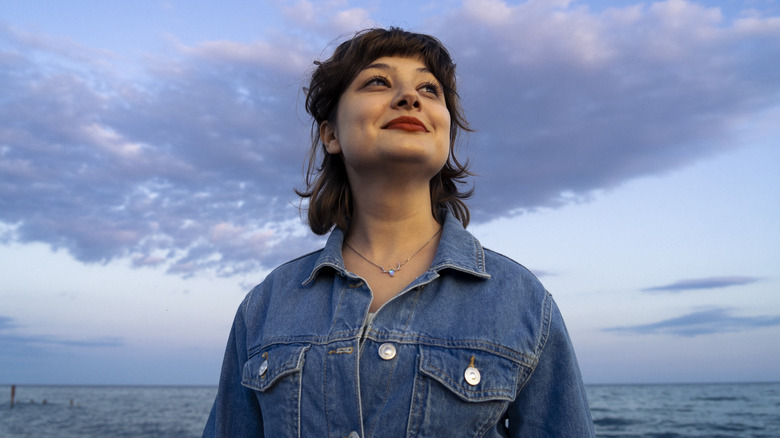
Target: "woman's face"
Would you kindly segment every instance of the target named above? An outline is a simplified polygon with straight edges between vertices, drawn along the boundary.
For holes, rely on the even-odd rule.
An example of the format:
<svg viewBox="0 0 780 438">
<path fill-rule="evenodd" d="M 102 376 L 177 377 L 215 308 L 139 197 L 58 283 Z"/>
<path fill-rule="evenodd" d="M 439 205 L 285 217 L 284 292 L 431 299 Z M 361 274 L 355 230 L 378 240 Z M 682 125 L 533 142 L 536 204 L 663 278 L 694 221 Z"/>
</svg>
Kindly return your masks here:
<svg viewBox="0 0 780 438">
<path fill-rule="evenodd" d="M 449 154 L 450 117 L 440 83 L 419 58 L 395 57 L 380 57 L 359 72 L 340 97 L 335 123 L 323 122 L 320 126 L 320 134 L 329 154 L 342 154 L 350 179 L 358 175 L 375 175 L 377 171 L 392 171 L 396 165 L 418 173 L 429 180 L 443 167 Z"/>
</svg>

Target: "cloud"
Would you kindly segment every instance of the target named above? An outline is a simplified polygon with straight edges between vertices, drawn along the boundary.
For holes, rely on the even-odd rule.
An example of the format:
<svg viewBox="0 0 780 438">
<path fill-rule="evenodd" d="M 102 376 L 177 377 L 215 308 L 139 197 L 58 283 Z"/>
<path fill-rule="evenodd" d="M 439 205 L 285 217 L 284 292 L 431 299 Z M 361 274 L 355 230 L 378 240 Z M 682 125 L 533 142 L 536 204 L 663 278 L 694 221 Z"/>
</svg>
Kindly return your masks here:
<svg viewBox="0 0 780 438">
<path fill-rule="evenodd" d="M 11 329 L 16 327 L 16 326 L 13 319 L 9 317 L 1 315 L 0 316 L 0 332 L 6 330 Z"/>
<path fill-rule="evenodd" d="M 765 327 L 771 327 L 780 325 L 780 316 L 756 316 L 746 317 L 734 316 L 732 309 L 724 308 L 711 308 L 713 309 L 700 310 L 681 316 L 660 321 L 655 323 L 607 328 L 603 330 L 609 332 L 646 335 L 653 334 L 662 334 L 689 337 L 721 333 L 742 331 Z"/>
<path fill-rule="evenodd" d="M 82 262 L 101 262 L 127 257 L 136 266 L 161 266 L 186 276 L 207 270 L 224 276 L 271 267 L 322 244 L 302 226 L 293 189 L 299 186 L 310 126 L 303 109 L 301 89 L 313 59 L 328 56 L 322 49 L 347 27 L 369 25 L 374 9 L 333 11 L 302 0 L 281 13 L 290 20 L 286 32 L 270 30 L 255 42 L 209 41 L 194 45 L 173 44 L 174 54 L 149 55 L 140 61 L 141 77 L 122 76 L 108 62 L 118 56 L 79 46 L 74 42 L 53 36 L 33 36 L 0 24 L 0 242 L 42 242 L 65 249 Z M 417 30 L 435 34 L 446 43 L 458 62 L 463 102 L 476 133 L 469 137 L 467 151 L 478 174 L 472 219 L 478 223 L 543 206 L 557 206 L 638 177 L 666 172 L 731 147 L 731 128 L 777 103 L 780 81 L 772 59 L 780 59 L 780 18 L 753 14 L 727 20 L 718 9 L 680 0 L 593 11 L 573 1 L 533 1 L 517 4 L 486 0 L 468 1 Z"/>
<path fill-rule="evenodd" d="M 279 63 L 271 48 L 285 60 L 297 58 L 289 44 L 250 45 L 239 51 L 235 44 L 209 43 L 182 52 L 184 60 L 151 60 L 149 68 L 152 81 L 137 82 L 106 75 L 100 88 L 81 72 L 37 62 L 21 40 L 11 40 L 18 48 L 15 54 L 0 58 L 3 73 L 0 118 L 10 121 L 0 128 L 0 220 L 13 225 L 4 227 L 4 240 L 47 242 L 55 248 L 67 248 L 79 261 L 102 262 L 119 257 L 131 257 L 140 267 L 158 259 L 176 273 L 189 273 L 211 268 L 224 275 L 277 264 L 315 246 L 317 240 L 305 235 L 299 223 L 293 190 L 299 184 L 308 130 L 295 111 L 302 75 L 291 75 L 288 63 Z M 212 232 L 224 224 L 248 231 L 221 238 Z M 297 56 L 311 60 L 313 53 Z"/>
<path fill-rule="evenodd" d="M 324 41 L 331 41 L 336 35 L 353 33 L 358 29 L 381 26 L 381 24 L 371 18 L 371 12 L 367 9 L 359 7 L 342 9 L 338 9 L 336 4 L 332 2 L 315 2 L 307 0 L 299 0 L 293 4 L 281 6 L 281 13 L 288 21 L 287 32 L 293 33 L 306 28 L 309 34 L 313 33 L 324 36 Z"/>
<path fill-rule="evenodd" d="M 766 59 L 780 59 L 780 21 L 776 17 L 759 18 L 760 25 L 748 25 L 746 19 L 725 20 L 718 9 L 683 1 L 660 2 L 594 12 L 576 2 L 527 2 L 514 5 L 497 1 L 467 1 L 462 11 L 443 20 L 441 38 L 451 46 L 459 64 L 463 99 L 473 126 L 477 131 L 469 145 L 476 172 L 484 176 L 477 180 L 476 219 L 566 202 L 566 192 L 585 197 L 594 190 L 613 188 L 630 179 L 666 172 L 692 163 L 705 156 L 735 146 L 730 138 L 731 128 L 752 115 L 777 104 L 780 80 L 773 72 L 778 65 Z"/>
<path fill-rule="evenodd" d="M 644 292 L 680 292 L 689 290 L 714 289 L 751 284 L 760 280 L 760 278 L 739 276 L 733 276 L 729 277 L 716 277 L 696 279 L 691 279 L 681 280 L 671 284 L 647 288 L 643 289 Z"/>
<path fill-rule="evenodd" d="M 43 346 L 86 347 L 84 348 L 103 347 L 120 347 L 125 344 L 123 339 L 115 337 L 106 337 L 82 339 L 70 339 L 46 335 L 37 335 L 33 336 L 13 334 L 13 330 L 19 327 L 13 318 L 4 315 L 0 315 L 0 356 L 8 355 L 9 357 L 16 353 L 36 351 Z"/>
</svg>

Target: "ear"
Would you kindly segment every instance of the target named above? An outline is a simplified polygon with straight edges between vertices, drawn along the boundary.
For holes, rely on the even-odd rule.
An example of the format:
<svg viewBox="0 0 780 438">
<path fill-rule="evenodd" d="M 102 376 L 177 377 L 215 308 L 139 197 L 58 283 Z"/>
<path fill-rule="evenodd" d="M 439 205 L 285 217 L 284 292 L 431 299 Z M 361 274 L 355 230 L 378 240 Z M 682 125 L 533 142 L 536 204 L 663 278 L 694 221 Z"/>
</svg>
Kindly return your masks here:
<svg viewBox="0 0 780 438">
<path fill-rule="evenodd" d="M 341 153 L 341 147 L 339 142 L 336 136 L 336 132 L 335 128 L 331 123 L 327 121 L 322 121 L 319 126 L 319 132 L 321 140 L 325 146 L 327 152 L 331 154 L 337 154 Z"/>
</svg>

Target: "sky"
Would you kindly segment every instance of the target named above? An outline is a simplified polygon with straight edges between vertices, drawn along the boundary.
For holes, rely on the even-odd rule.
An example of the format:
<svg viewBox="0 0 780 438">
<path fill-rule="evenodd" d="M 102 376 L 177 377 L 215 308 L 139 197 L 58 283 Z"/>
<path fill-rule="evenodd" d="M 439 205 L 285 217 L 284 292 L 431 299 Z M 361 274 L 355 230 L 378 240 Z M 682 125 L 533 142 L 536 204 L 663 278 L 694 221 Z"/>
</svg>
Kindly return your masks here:
<svg viewBox="0 0 780 438">
<path fill-rule="evenodd" d="M 0 384 L 107 384 L 216 385 L 232 317 L 245 294 L 275 266 L 324 244 L 305 227 L 294 188 L 300 188 L 311 125 L 303 106 L 303 88 L 316 60 L 326 59 L 337 44 L 363 28 L 395 26 L 436 36 L 446 44 L 458 66 L 459 94 L 473 131 L 456 148 L 474 170 L 471 231 L 486 247 L 503 253 L 534 271 L 562 309 L 587 384 L 780 381 L 780 109 L 780 2 L 769 0 L 684 1 L 500 0 L 167 1 L 0 0 Z"/>
</svg>

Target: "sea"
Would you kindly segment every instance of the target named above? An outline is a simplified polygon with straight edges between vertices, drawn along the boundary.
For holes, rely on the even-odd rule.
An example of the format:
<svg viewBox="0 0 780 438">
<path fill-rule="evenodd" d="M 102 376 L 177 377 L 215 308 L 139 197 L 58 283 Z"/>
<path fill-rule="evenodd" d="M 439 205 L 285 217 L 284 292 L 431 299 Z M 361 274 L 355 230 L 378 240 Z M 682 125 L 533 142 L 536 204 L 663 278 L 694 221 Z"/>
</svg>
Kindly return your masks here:
<svg viewBox="0 0 780 438">
<path fill-rule="evenodd" d="M 176 438 L 200 436 L 216 393 L 216 387 L 206 386 L 38 386 L 16 385 L 15 406 L 10 405 L 11 385 L 0 386 L 7 398 L 0 406 L 0 438 L 26 437 L 87 438 L 95 437 Z M 747 437 L 760 438 L 780 438 L 780 383 L 723 383 L 711 384 L 586 385 L 597 435 L 598 437 L 686 438 L 690 437 L 729 438 Z"/>
</svg>

